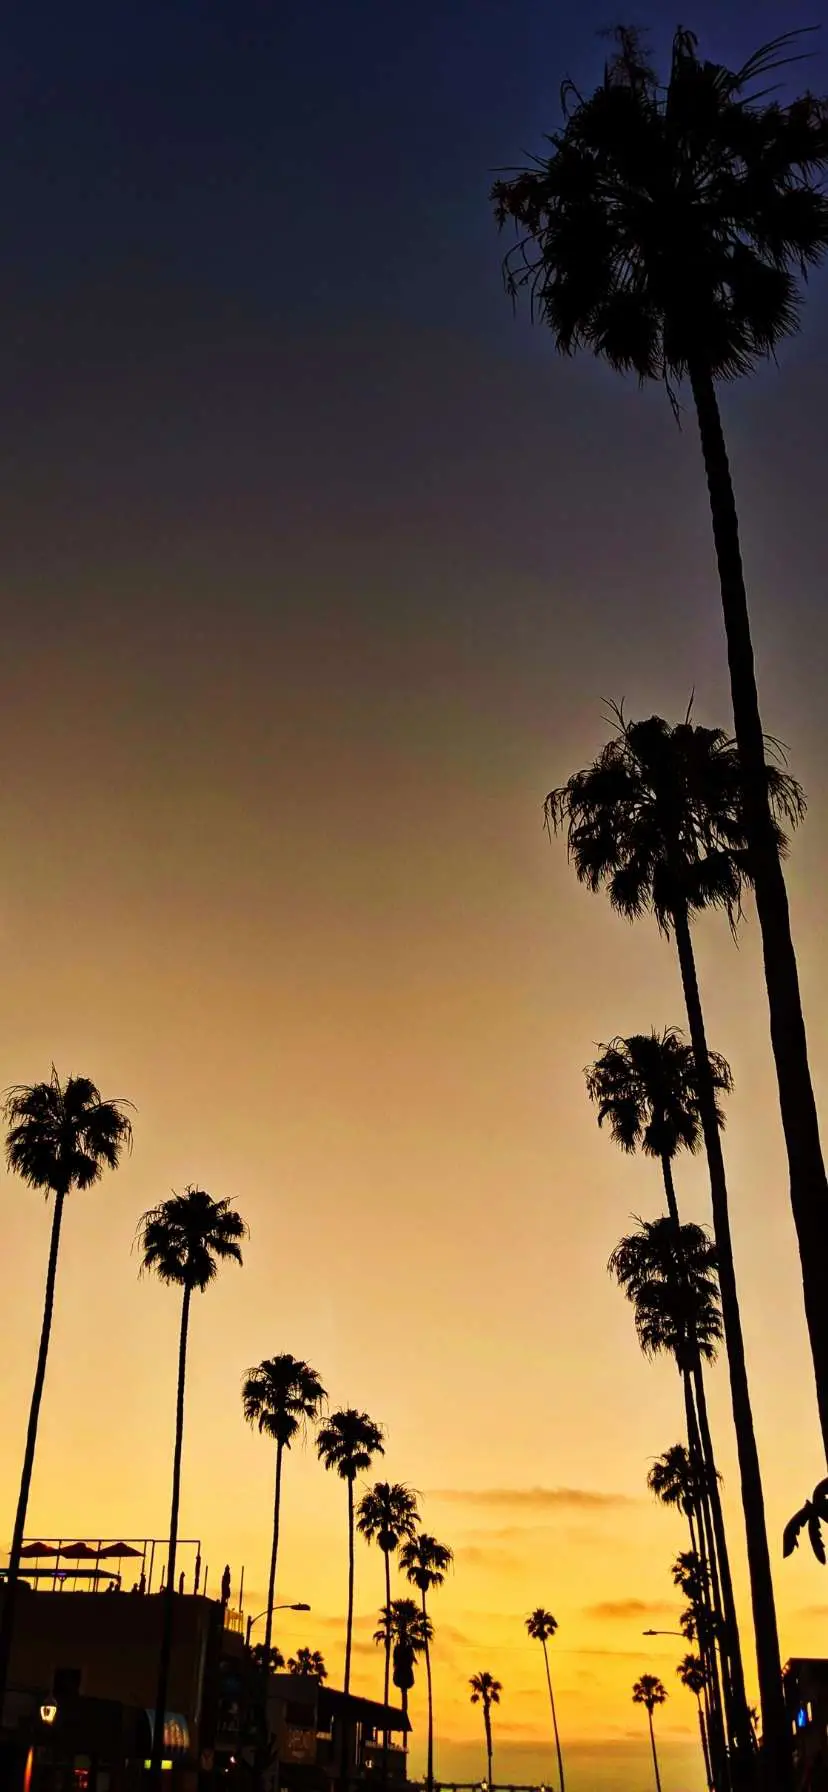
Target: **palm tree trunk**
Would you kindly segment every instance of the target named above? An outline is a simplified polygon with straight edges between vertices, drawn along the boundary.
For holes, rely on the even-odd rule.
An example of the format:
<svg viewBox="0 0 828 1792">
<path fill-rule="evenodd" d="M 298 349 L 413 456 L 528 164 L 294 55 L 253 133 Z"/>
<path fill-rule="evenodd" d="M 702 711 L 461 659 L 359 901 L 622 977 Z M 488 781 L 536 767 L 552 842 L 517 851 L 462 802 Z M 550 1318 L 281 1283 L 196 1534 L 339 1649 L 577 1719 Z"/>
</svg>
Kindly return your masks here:
<svg viewBox="0 0 828 1792">
<path fill-rule="evenodd" d="M 272 1544 L 269 1575 L 266 1621 L 264 1643 L 264 1652 L 265 1674 L 269 1674 L 270 1653 L 272 1642 L 273 1614 L 275 1598 L 275 1585 L 280 1527 L 281 1487 L 283 1452 L 282 1439 L 277 1439 Z"/>
<path fill-rule="evenodd" d="M 661 1157 L 661 1164 L 669 1217 L 677 1228 L 680 1222 L 671 1164 L 669 1156 L 664 1152 Z"/>
<path fill-rule="evenodd" d="M 340 1780 L 342 1792 L 346 1792 L 350 1777 L 349 1740 L 349 1705 L 354 1599 L 355 1557 L 354 1504 L 354 1483 L 350 1475 L 347 1479 L 349 1564 L 348 1571 L 348 1596 L 347 1611 L 342 1720 L 341 1768 Z"/>
<path fill-rule="evenodd" d="M 169 1543 L 166 1579 L 163 1593 L 162 1628 L 149 1784 L 151 1792 L 156 1792 L 161 1783 L 161 1767 L 174 1620 L 175 1576 L 179 1514 L 188 1328 L 192 1287 L 185 1285 L 182 1304 L 179 1344 L 175 1434 Z"/>
<path fill-rule="evenodd" d="M 739 1723 L 739 1745 L 750 1757 L 751 1747 L 751 1731 L 731 1573 L 716 1465 L 710 1429 L 701 1362 L 697 1361 L 694 1367 L 693 1376 L 703 1457 L 708 1471 L 705 1489 L 711 1512 L 716 1555 L 721 1579 L 722 1605 L 728 1642 L 734 1695 Z"/>
<path fill-rule="evenodd" d="M 734 1733 L 734 1718 L 729 1656 L 723 1645 L 728 1641 L 723 1614 L 712 1522 L 704 1497 L 707 1478 L 701 1447 L 691 1379 L 688 1372 L 682 1371 L 689 1453 L 698 1493 L 698 1554 L 702 1565 L 705 1636 L 698 1635 L 699 1646 L 707 1674 L 711 1712 L 711 1749 L 716 1765 L 717 1792 L 727 1792 L 730 1787 L 730 1771 L 723 1716 L 723 1704 L 727 1713 L 729 1730 Z M 721 1673 L 716 1641 L 721 1650 Z"/>
<path fill-rule="evenodd" d="M 427 1710 L 428 1716 L 426 1792 L 433 1792 L 434 1783 L 433 1768 L 433 1698 L 432 1677 L 430 1655 L 430 1646 L 428 1641 L 427 1626 L 426 1593 L 423 1587 L 422 1592 L 422 1607 L 424 1623 L 424 1634 L 425 1638 L 424 1649 L 427 1683 Z"/>
<path fill-rule="evenodd" d="M 386 1605 L 386 1613 L 387 1619 L 384 1658 L 384 1702 L 386 1709 L 389 1705 L 391 1654 L 391 1589 L 390 1566 L 390 1550 L 384 1549 Z M 382 1773 L 382 1784 L 386 1785 L 388 1774 L 388 1752 L 390 1740 L 390 1733 L 386 1727 L 383 1732 Z"/>
<path fill-rule="evenodd" d="M 561 1747 L 556 1713 L 556 1709 L 552 1683 L 546 1638 L 542 1637 L 542 1641 L 551 1709 L 559 1775 L 559 1792 L 565 1792 L 565 1781 Z"/>
<path fill-rule="evenodd" d="M 769 1768 L 769 1783 L 778 1792 L 790 1792 L 793 1784 L 790 1744 L 782 1690 L 781 1665 L 760 1468 L 753 1424 L 731 1240 L 726 1177 L 703 1017 L 687 911 L 679 905 L 673 918 L 680 968 L 698 1080 L 699 1104 L 709 1171 L 720 1289 L 747 1544 L 765 1750 Z"/>
<path fill-rule="evenodd" d="M 49 1349 L 62 1218 L 66 1192 L 56 1189 L 39 1345 L 25 1444 L 20 1486 L 3 1598 L 2 1617 L 0 1621 L 0 1726 L 9 1676 L 17 1589 L 36 1445 L 40 1411 Z"/>
<path fill-rule="evenodd" d="M 490 1792 L 492 1787 L 493 1777 L 493 1749 L 492 1738 L 491 1715 L 488 1706 L 484 1703 L 484 1723 L 486 1739 L 487 1761 L 487 1784 Z"/>
<path fill-rule="evenodd" d="M 648 1708 L 648 1719 L 656 1787 L 656 1792 L 662 1792 L 658 1761 L 655 1739 L 652 1711 Z"/>
<path fill-rule="evenodd" d="M 764 738 L 760 713 L 734 492 L 714 382 L 708 370 L 700 366 L 689 369 L 709 493 L 727 641 L 735 731 L 743 770 L 745 802 L 757 911 L 760 924 L 773 1049 L 789 1169 L 791 1202 L 799 1246 L 806 1316 L 812 1352 L 824 1448 L 828 1459 L 828 1279 L 828 1188 L 812 1082 L 786 888 L 768 803 Z"/>
<path fill-rule="evenodd" d="M 710 1753 L 709 1751 L 705 1718 L 700 1695 L 696 1694 L 700 1737 L 705 1769 L 705 1774 L 708 1792 L 714 1792 L 714 1783 L 712 1775 Z"/>
</svg>

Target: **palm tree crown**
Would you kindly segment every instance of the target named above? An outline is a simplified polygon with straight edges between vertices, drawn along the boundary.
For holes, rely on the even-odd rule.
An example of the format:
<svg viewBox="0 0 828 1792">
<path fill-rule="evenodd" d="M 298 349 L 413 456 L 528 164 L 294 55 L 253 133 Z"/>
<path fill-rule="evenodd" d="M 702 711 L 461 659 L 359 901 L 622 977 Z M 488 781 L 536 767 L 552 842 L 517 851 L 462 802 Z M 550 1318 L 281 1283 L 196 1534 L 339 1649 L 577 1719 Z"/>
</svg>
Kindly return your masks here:
<svg viewBox="0 0 828 1792">
<path fill-rule="evenodd" d="M 424 1615 L 419 1604 L 411 1598 L 402 1597 L 381 1608 L 378 1626 L 374 1633 L 374 1642 L 379 1645 L 389 1640 L 396 1647 L 400 1646 L 411 1650 L 413 1656 L 422 1652 L 429 1641 L 433 1640 L 433 1626 L 431 1618 Z"/>
<path fill-rule="evenodd" d="M 415 1535 L 418 1518 L 416 1495 L 406 1484 L 378 1482 L 362 1496 L 357 1509 L 357 1530 L 369 1541 L 374 1541 L 386 1555 L 394 1554 L 403 1539 Z"/>
<path fill-rule="evenodd" d="M 482 1671 L 471 1676 L 469 1682 L 471 1689 L 470 1702 L 473 1704 L 482 1703 L 485 1709 L 499 1703 L 502 1684 L 487 1671 Z"/>
<path fill-rule="evenodd" d="M 215 1200 L 205 1191 L 189 1184 L 182 1195 L 173 1195 L 143 1215 L 139 1225 L 142 1254 L 142 1269 L 154 1271 L 163 1282 L 203 1293 L 217 1275 L 219 1262 L 230 1260 L 242 1263 L 241 1242 L 247 1237 L 247 1227 L 228 1199 Z"/>
<path fill-rule="evenodd" d="M 616 1038 L 600 1048 L 601 1056 L 585 1072 L 588 1096 L 597 1106 L 599 1127 L 608 1120 L 613 1141 L 629 1154 L 640 1148 L 647 1156 L 672 1159 L 681 1147 L 695 1153 L 702 1142 L 698 1083 L 693 1050 L 676 1027 L 662 1032 Z M 732 1090 L 732 1075 L 725 1059 L 714 1053 L 708 1054 L 715 1092 L 728 1093 Z M 718 1122 L 723 1125 L 723 1114 L 717 1101 Z"/>
<path fill-rule="evenodd" d="M 650 1490 L 662 1504 L 678 1508 L 685 1517 L 694 1515 L 698 1501 L 698 1478 L 694 1471 L 687 1448 L 683 1443 L 676 1443 L 656 1459 L 648 1472 L 647 1483 Z"/>
<path fill-rule="evenodd" d="M 525 1621 L 527 1631 L 530 1638 L 543 1642 L 552 1638 L 556 1634 L 558 1627 L 557 1621 L 551 1613 L 544 1608 L 540 1607 L 535 1609 Z"/>
<path fill-rule="evenodd" d="M 400 1564 L 408 1579 L 424 1593 L 442 1585 L 453 1560 L 453 1553 L 450 1548 L 441 1544 L 432 1535 L 420 1533 L 404 1541 L 400 1550 Z"/>
<path fill-rule="evenodd" d="M 828 202 L 818 187 L 828 156 L 824 106 L 807 94 L 784 107 L 754 86 L 780 65 L 792 37 L 782 37 L 762 47 L 737 71 L 699 58 L 693 33 L 676 31 L 668 82 L 661 82 L 636 31 L 621 27 L 601 85 L 586 99 L 565 83 L 563 124 L 549 139 L 550 151 L 493 188 L 497 221 L 514 220 L 522 237 L 505 264 L 510 291 L 528 287 L 534 311 L 550 329 L 561 352 L 587 348 L 618 370 L 635 372 L 641 380 L 681 378 L 700 361 L 716 379 L 745 373 L 798 326 L 798 275 L 820 259 L 828 245 Z"/>
<path fill-rule="evenodd" d="M 289 1658 L 287 1665 L 289 1674 L 296 1676 L 302 1675 L 317 1679 L 322 1683 L 327 1677 L 327 1670 L 324 1658 L 320 1651 L 303 1647 L 297 1650 L 296 1655 Z"/>
<path fill-rule="evenodd" d="M 326 1397 L 326 1391 L 317 1372 L 306 1363 L 286 1352 L 262 1362 L 247 1372 L 242 1389 L 243 1410 L 245 1419 L 278 1444 L 288 1449 L 307 1421 L 317 1417 Z"/>
<path fill-rule="evenodd" d="M 656 1707 L 664 1703 L 668 1695 L 660 1679 L 652 1674 L 643 1674 L 635 1684 L 633 1688 L 632 1699 L 634 1703 L 644 1705 L 651 1716 Z"/>
<path fill-rule="evenodd" d="M 676 1672 L 682 1684 L 698 1697 L 702 1694 L 708 1683 L 708 1677 L 701 1659 L 692 1653 L 688 1653 L 677 1666 Z"/>
<path fill-rule="evenodd" d="M 341 1409 L 330 1416 L 317 1432 L 316 1445 L 319 1456 L 326 1469 L 333 1470 L 343 1479 L 353 1483 L 357 1475 L 369 1469 L 376 1453 L 384 1454 L 383 1429 L 366 1414 L 355 1409 Z"/>
<path fill-rule="evenodd" d="M 34 1188 L 66 1193 L 73 1187 L 83 1191 L 98 1182 L 105 1168 L 116 1169 L 122 1152 L 131 1148 L 133 1126 L 123 1110 L 127 1104 L 117 1099 L 104 1100 L 95 1084 L 89 1078 L 70 1076 L 62 1084 L 54 1067 L 49 1080 L 31 1086 L 17 1085 L 6 1092 L 2 1112 L 9 1129 L 6 1141 L 7 1167 Z"/>
<path fill-rule="evenodd" d="M 692 1368 L 698 1355 L 712 1362 L 722 1335 L 715 1248 L 703 1228 L 691 1223 L 677 1227 L 668 1217 L 649 1222 L 639 1222 L 638 1231 L 623 1238 L 610 1257 L 609 1268 L 634 1305 L 636 1329 L 643 1352 L 650 1357 L 664 1351 L 673 1355 L 681 1368 Z"/>
<path fill-rule="evenodd" d="M 595 892 L 606 885 L 612 906 L 630 920 L 651 909 L 661 930 L 667 932 L 678 906 L 693 910 L 721 906 L 735 926 L 744 885 L 750 881 L 740 759 L 736 745 L 722 730 L 699 727 L 688 720 L 673 727 L 657 715 L 640 722 L 628 721 L 620 708 L 614 712 L 617 730 L 591 767 L 572 775 L 565 785 L 547 795 L 545 811 L 550 828 L 566 830 L 569 855 L 580 881 Z M 805 800 L 799 784 L 771 759 L 766 762 L 767 787 L 780 852 L 788 845 L 782 822 L 794 827 L 804 814 Z"/>
</svg>

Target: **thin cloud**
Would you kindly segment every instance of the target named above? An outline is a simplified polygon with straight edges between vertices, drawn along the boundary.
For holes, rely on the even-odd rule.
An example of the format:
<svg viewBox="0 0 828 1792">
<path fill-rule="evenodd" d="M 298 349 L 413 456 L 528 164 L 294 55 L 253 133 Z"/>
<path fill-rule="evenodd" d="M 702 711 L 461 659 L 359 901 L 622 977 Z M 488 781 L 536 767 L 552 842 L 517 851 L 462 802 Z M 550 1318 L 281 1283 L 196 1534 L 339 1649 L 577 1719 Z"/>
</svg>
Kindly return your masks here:
<svg viewBox="0 0 828 1792">
<path fill-rule="evenodd" d="M 592 1618 L 611 1621 L 620 1620 L 626 1621 L 638 1618 L 651 1618 L 655 1616 L 675 1615 L 675 1607 L 662 1602 L 644 1601 L 638 1598 L 633 1597 L 620 1600 L 600 1602 L 585 1608 L 586 1615 Z"/>
<path fill-rule="evenodd" d="M 430 1491 L 427 1498 L 445 1503 L 496 1508 L 507 1507 L 536 1510 L 599 1510 L 631 1505 L 635 1503 L 630 1496 L 620 1493 L 567 1487 L 549 1488 L 537 1486 L 529 1488 L 439 1489 Z"/>
<path fill-rule="evenodd" d="M 455 1552 L 455 1561 L 460 1565 L 468 1567 L 494 1569 L 512 1571 L 523 1565 L 522 1558 L 513 1552 L 499 1547 L 486 1547 L 471 1545 L 458 1547 Z"/>
</svg>

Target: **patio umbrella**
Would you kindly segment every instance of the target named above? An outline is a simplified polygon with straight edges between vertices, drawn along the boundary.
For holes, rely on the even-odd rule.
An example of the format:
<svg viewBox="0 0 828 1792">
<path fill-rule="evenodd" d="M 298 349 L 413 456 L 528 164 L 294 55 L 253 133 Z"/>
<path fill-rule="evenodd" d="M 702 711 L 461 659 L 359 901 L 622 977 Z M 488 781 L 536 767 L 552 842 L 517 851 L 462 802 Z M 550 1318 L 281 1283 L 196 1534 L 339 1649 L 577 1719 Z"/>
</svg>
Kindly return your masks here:
<svg viewBox="0 0 828 1792">
<path fill-rule="evenodd" d="M 102 1560 L 106 1558 L 121 1560 L 123 1558 L 142 1558 L 145 1552 L 141 1549 L 136 1548 L 125 1542 L 121 1541 L 105 1545 L 100 1550 L 99 1555 Z"/>
<path fill-rule="evenodd" d="M 23 1545 L 20 1552 L 22 1558 L 38 1559 L 37 1558 L 55 1557 L 58 1553 L 56 1548 L 43 1542 L 34 1541 Z"/>
</svg>

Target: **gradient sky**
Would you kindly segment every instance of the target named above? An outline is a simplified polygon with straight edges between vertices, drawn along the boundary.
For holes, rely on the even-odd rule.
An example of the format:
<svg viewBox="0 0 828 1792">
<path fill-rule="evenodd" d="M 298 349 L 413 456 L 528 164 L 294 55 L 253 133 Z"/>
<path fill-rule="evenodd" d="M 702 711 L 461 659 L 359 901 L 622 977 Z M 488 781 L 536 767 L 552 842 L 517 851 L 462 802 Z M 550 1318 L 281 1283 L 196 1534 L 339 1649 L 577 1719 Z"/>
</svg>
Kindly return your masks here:
<svg viewBox="0 0 828 1792">
<path fill-rule="evenodd" d="M 668 1565 L 684 1534 L 645 1494 L 648 1461 L 681 1434 L 676 1376 L 644 1363 L 605 1260 L 632 1213 L 660 1210 L 658 1176 L 599 1137 L 581 1079 L 598 1040 L 683 1019 L 674 958 L 647 923 L 630 930 L 580 888 L 541 828 L 541 798 L 602 744 L 604 698 L 677 719 L 695 689 L 698 720 L 729 722 L 721 618 L 693 419 L 679 434 L 662 392 L 642 394 L 583 361 L 564 365 L 504 300 L 486 189 L 556 118 L 560 77 L 597 77 L 604 0 L 565 9 L 518 0 L 274 4 L 272 0 L 122 0 L 119 5 L 35 3 L 7 20 L 2 64 L 0 516 L 3 622 L 0 926 L 4 957 L 0 1084 L 78 1069 L 137 1104 L 135 1154 L 119 1176 L 71 1202 L 28 1531 L 141 1534 L 166 1530 L 178 1307 L 172 1292 L 139 1280 L 131 1245 L 139 1212 L 190 1180 L 236 1199 L 252 1230 L 245 1263 L 194 1307 L 182 1520 L 217 1575 L 245 1564 L 249 1612 L 263 1603 L 272 1471 L 269 1451 L 240 1421 L 241 1372 L 264 1355 L 288 1349 L 317 1365 L 335 1402 L 361 1405 L 388 1427 L 387 1472 L 420 1488 L 427 1525 L 456 1550 L 456 1569 L 435 1604 L 438 1771 L 458 1777 L 483 1772 L 482 1722 L 467 1700 L 468 1674 L 486 1666 L 505 1684 L 496 1730 L 497 1778 L 552 1777 L 541 1654 L 522 1639 L 524 1613 L 543 1602 L 559 1617 L 554 1660 L 572 1792 L 647 1785 L 646 1737 L 629 1688 L 645 1668 L 664 1675 L 665 1792 L 700 1788 L 693 1703 L 673 1677 L 681 1643 L 640 1634 L 677 1618 Z M 817 1088 L 828 1081 L 824 999 L 826 556 L 826 286 L 816 281 L 799 340 L 725 406 L 743 521 L 766 727 L 785 740 L 812 805 L 791 857 L 790 886 Z M 734 1065 L 728 1137 L 735 1242 L 786 1654 L 827 1652 L 828 1580 L 807 1552 L 779 1561 L 780 1527 L 822 1471 L 752 912 L 737 951 L 715 920 L 697 930 L 711 1041 Z M 345 1493 L 306 1449 L 288 1463 L 279 1592 L 314 1609 L 278 1626 L 281 1646 L 320 1645 L 339 1676 L 345 1591 Z M 9 1533 L 40 1311 L 50 1210 L 4 1179 L 0 1527 Z M 828 22 L 824 0 L 701 0 L 688 18 L 712 53 L 739 58 L 787 24 Z M 363 1550 L 358 1561 L 357 1685 L 377 1691 L 381 1666 L 369 1639 L 382 1593 L 380 1557 Z M 711 1390 L 742 1602 L 746 1586 L 724 1368 Z M 709 1218 L 704 1172 L 692 1163 L 677 1174 L 686 1213 Z M 818 38 L 807 80 L 828 87 L 826 48 Z M 655 0 L 648 12 L 663 47 L 674 13 Z"/>
</svg>

